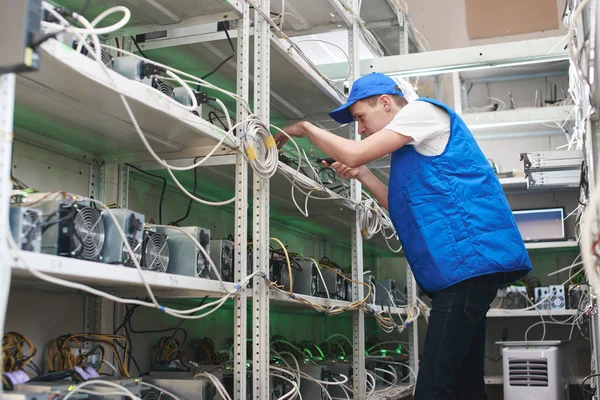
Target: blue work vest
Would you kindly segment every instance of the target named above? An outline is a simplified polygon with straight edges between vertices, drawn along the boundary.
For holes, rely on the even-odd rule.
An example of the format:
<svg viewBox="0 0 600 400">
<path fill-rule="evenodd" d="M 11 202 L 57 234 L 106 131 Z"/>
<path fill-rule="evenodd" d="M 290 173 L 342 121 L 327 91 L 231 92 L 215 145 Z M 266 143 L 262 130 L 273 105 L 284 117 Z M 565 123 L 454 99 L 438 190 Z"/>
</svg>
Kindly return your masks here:
<svg viewBox="0 0 600 400">
<path fill-rule="evenodd" d="M 449 140 L 443 153 L 438 156 L 426 156 L 417 152 L 412 145 L 406 145 L 392 153 L 388 200 L 390 216 L 402 243 L 405 254 L 416 280 L 425 291 L 432 292 L 440 290 L 467 279 L 483 275 L 501 272 L 514 272 L 517 278 L 523 276 L 531 270 L 531 262 L 498 178 L 464 122 L 457 113 L 444 104 L 435 100 L 420 99 L 447 110 L 451 123 Z"/>
</svg>

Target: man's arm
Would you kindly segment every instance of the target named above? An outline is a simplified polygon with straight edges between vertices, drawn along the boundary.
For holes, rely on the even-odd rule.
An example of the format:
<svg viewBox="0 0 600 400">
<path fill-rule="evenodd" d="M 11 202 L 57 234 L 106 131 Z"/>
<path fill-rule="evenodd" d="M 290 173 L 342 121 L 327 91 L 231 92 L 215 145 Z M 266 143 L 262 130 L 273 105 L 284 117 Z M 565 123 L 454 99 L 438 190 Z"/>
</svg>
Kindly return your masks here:
<svg viewBox="0 0 600 400">
<path fill-rule="evenodd" d="M 365 171 L 358 175 L 357 179 L 372 193 L 379 204 L 386 209 L 388 209 L 388 187 L 379 180 L 369 169 L 365 167 Z"/>
<path fill-rule="evenodd" d="M 290 129 L 299 130 L 296 132 L 290 132 L 291 136 L 302 137 L 306 136 L 319 148 L 336 160 L 352 168 L 359 167 L 389 154 L 412 141 L 411 137 L 402 135 L 390 130 L 384 129 L 360 141 L 355 141 L 341 137 L 317 127 L 308 122 L 300 122 L 286 129 Z M 282 146 L 287 139 L 283 140 L 282 134 L 277 134 L 274 139 Z"/>
</svg>

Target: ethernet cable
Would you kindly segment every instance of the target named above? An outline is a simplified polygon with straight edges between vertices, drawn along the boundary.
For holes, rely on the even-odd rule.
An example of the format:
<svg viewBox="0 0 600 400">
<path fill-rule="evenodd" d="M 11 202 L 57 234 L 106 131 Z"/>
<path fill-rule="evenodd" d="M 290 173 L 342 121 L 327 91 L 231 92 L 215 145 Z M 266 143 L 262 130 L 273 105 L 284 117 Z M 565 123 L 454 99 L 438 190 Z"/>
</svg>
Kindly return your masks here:
<svg viewBox="0 0 600 400">
<path fill-rule="evenodd" d="M 265 178 L 272 176 L 275 172 L 277 168 L 276 156 L 274 156 L 277 152 L 273 141 L 267 127 L 257 117 L 252 115 L 247 103 L 242 102 L 250 112 L 250 117 L 245 122 L 253 134 L 263 140 L 267 157 L 265 161 L 258 158 L 257 154 L 252 145 L 245 142 L 245 154 L 256 173 Z M 208 158 L 208 156 L 204 158 L 198 163 L 188 167 L 175 167 L 170 165 L 160 158 L 153 150 L 145 138 L 128 104 L 127 100 L 121 92 L 119 92 L 121 98 L 136 130 L 146 148 L 155 159 L 167 169 L 184 170 L 195 168 Z M 152 61 L 117 48 L 121 53 L 128 54 L 151 63 L 165 69 L 169 75 L 184 87 L 188 85 L 184 81 L 176 76 L 175 73 L 192 79 L 203 86 L 210 87 L 229 95 L 235 99 L 240 100 L 239 96 L 219 88 L 195 77 L 172 68 Z M 94 42 L 94 48 L 92 48 L 84 41 L 80 41 L 91 53 L 96 55 L 96 60 L 103 65 L 103 69 L 112 80 L 112 77 L 105 66 L 100 60 L 100 47 L 116 49 L 107 45 L 100 45 L 97 36 L 91 35 Z M 65 19 L 48 6 L 49 10 L 57 19 L 61 20 L 71 30 L 73 29 Z M 231 129 L 213 150 L 219 148 L 222 142 L 231 135 Z M 90 26 L 88 22 L 82 17 L 78 15 L 78 20 L 85 26 Z M 76 31 L 72 32 L 81 39 L 80 33 Z M 188 93 L 193 94 L 189 88 L 187 87 Z M 195 95 L 192 101 L 195 102 Z M 212 155 L 213 151 L 208 155 Z"/>
</svg>

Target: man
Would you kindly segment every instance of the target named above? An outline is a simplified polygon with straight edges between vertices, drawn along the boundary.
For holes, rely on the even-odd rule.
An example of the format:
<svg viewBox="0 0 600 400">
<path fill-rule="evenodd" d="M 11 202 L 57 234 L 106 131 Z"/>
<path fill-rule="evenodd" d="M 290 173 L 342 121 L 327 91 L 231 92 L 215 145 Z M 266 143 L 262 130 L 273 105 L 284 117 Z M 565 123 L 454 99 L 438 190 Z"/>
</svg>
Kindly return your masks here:
<svg viewBox="0 0 600 400">
<path fill-rule="evenodd" d="M 415 396 L 417 400 L 448 399 L 486 400 L 484 377 L 486 314 L 499 286 L 526 275 L 532 269 L 529 257 L 498 179 L 461 117 L 443 103 L 429 99 L 420 99 L 408 103 L 392 78 L 374 72 L 359 79 L 354 83 L 347 103 L 329 113 L 339 123 L 358 122 L 358 134 L 366 137 L 358 142 L 340 137 L 305 122 L 299 122 L 283 130 L 293 137 L 306 137 L 336 161 L 332 166 L 342 178 L 355 178 L 371 191 L 381 205 L 387 208 L 402 243 L 407 260 L 418 283 L 432 299 L 432 308 L 421 359 Z M 389 188 L 373 175 L 365 165 L 391 153 Z M 280 133 L 274 137 L 280 149 L 288 139 Z"/>
</svg>

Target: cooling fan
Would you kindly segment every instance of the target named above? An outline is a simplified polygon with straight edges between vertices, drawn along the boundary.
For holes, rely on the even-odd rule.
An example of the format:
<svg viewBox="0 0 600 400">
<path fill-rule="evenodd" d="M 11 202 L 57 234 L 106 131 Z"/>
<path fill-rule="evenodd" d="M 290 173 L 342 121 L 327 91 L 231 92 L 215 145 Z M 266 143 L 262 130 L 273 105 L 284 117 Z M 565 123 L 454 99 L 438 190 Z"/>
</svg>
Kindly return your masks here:
<svg viewBox="0 0 600 400">
<path fill-rule="evenodd" d="M 72 219 L 72 228 L 71 235 L 67 238 L 63 235 L 60 239 L 65 239 L 69 241 L 68 250 L 68 255 L 77 258 L 94 261 L 99 260 L 105 238 L 105 234 L 103 221 L 101 213 L 98 209 L 76 203 L 71 206 L 62 206 L 60 220 L 64 219 Z M 60 233 L 65 232 L 64 229 L 59 228 Z"/>
<path fill-rule="evenodd" d="M 233 249 L 229 246 L 223 246 L 221 249 L 220 259 L 221 263 L 221 275 L 223 280 L 233 282 Z"/>
<path fill-rule="evenodd" d="M 101 60 L 104 65 L 111 69 L 113 69 L 113 58 L 105 49 L 101 49 Z M 95 55 L 89 52 L 86 47 L 82 47 L 81 52 L 81 54 L 85 55 L 90 58 L 96 60 Z M 76 49 L 78 45 L 79 42 L 74 41 L 73 48 Z M 94 47 L 93 43 L 89 42 L 88 41 L 88 44 L 92 50 Z"/>
<path fill-rule="evenodd" d="M 173 88 L 161 80 L 157 78 L 152 78 L 152 81 L 151 86 L 155 89 L 167 96 L 173 98 L 174 98 L 174 95 Z"/>
<path fill-rule="evenodd" d="M 210 265 L 208 261 L 204 255 L 201 251 L 198 251 L 197 255 L 196 270 L 197 276 L 200 278 L 206 279 L 210 279 Z"/>
<path fill-rule="evenodd" d="M 166 272 L 169 264 L 169 254 L 168 237 L 163 234 L 147 230 L 144 233 L 143 251 L 142 262 L 142 268 L 158 272 Z"/>
<path fill-rule="evenodd" d="M 311 271 L 310 288 L 310 295 L 312 296 L 319 297 L 320 277 L 318 270 L 318 268 L 316 265 L 312 265 Z"/>
<path fill-rule="evenodd" d="M 39 252 L 41 248 L 42 226 L 42 215 L 39 209 L 21 207 L 11 207 L 9 221 L 12 235 L 19 249 L 28 251 Z"/>
<path fill-rule="evenodd" d="M 127 242 L 133 251 L 135 258 L 138 262 L 138 265 L 141 261 L 142 255 L 142 244 L 134 237 L 129 236 L 127 239 Z M 128 267 L 135 267 L 135 263 L 127 249 L 123 243 L 122 254 L 123 264 Z"/>
</svg>

